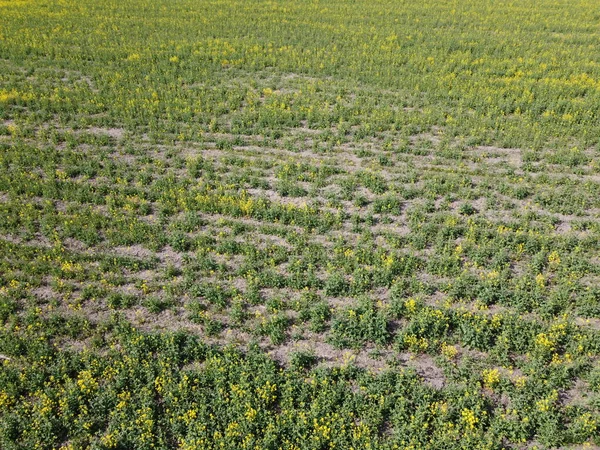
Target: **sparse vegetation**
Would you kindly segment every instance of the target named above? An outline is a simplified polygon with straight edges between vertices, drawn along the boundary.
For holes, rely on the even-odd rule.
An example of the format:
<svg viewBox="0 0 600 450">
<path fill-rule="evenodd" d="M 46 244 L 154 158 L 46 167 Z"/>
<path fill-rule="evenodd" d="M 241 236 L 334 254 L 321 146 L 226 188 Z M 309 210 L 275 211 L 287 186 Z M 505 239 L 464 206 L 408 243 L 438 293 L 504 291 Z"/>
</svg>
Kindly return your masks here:
<svg viewBox="0 0 600 450">
<path fill-rule="evenodd" d="M 327 449 L 581 448 L 600 444 L 600 173 L 599 140 L 600 68 L 596 62 L 597 6 L 593 1 L 449 2 L 366 1 L 108 0 L 0 0 L 0 449 Z"/>
</svg>

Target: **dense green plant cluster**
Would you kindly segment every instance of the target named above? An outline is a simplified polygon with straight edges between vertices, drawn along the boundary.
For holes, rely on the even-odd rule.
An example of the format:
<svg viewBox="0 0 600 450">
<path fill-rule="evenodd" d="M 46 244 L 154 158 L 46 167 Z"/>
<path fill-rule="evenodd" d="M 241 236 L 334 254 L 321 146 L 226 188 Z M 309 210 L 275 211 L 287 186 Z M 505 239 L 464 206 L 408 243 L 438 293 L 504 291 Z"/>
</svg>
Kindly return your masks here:
<svg viewBox="0 0 600 450">
<path fill-rule="evenodd" d="M 174 446 L 185 448 L 404 448 L 500 448 L 502 439 L 524 441 L 534 433 L 547 443 L 576 442 L 591 435 L 596 421 L 589 412 L 576 408 L 560 411 L 556 388 L 561 382 L 546 368 L 540 369 L 543 379 L 525 376 L 511 380 L 494 369 L 466 378 L 467 382 L 441 391 L 425 384 L 414 370 L 396 367 L 377 374 L 348 365 L 332 369 L 311 368 L 314 358 L 309 355 L 296 356 L 293 367 L 284 371 L 255 346 L 244 355 L 232 347 L 217 349 L 186 333 L 143 334 L 116 317 L 99 329 L 85 321 L 68 324 L 55 317 L 48 320 L 31 311 L 22 322 L 12 324 L 13 330 L 3 332 L 1 350 L 14 355 L 15 361 L 2 364 L 0 398 L 4 411 L 0 421 L 3 448 L 170 448 Z M 50 340 L 74 334 L 94 335 L 106 349 L 102 356 L 93 350 L 57 350 Z M 495 395 L 508 395 L 512 406 L 494 404 Z M 449 364 L 448 372 L 460 379 L 460 369 Z"/>
<path fill-rule="evenodd" d="M 598 155 L 600 71 L 595 50 L 596 5 L 590 1 L 463 2 L 367 0 L 72 1 L 0 1 L 0 447 L 9 449 L 210 448 L 355 448 L 564 448 L 600 444 L 600 159 Z"/>
</svg>

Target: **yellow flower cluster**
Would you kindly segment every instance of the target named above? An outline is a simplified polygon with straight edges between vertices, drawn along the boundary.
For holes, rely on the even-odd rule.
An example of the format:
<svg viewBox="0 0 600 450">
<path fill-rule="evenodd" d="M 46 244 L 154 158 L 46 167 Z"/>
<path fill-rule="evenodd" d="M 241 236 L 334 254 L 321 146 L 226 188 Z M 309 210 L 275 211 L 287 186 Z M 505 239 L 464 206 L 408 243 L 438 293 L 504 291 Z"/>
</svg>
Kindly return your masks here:
<svg viewBox="0 0 600 450">
<path fill-rule="evenodd" d="M 500 373 L 498 369 L 494 368 L 495 369 L 486 369 L 482 372 L 482 376 L 485 387 L 492 388 L 500 382 Z"/>
</svg>

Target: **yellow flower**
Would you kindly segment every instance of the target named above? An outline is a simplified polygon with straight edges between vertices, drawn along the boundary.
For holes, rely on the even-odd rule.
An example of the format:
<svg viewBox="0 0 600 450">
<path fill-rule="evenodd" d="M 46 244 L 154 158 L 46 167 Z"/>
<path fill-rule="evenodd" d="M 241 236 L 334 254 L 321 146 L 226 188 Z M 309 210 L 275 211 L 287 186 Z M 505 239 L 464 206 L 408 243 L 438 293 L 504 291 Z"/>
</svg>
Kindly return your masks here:
<svg viewBox="0 0 600 450">
<path fill-rule="evenodd" d="M 517 378 L 516 378 L 514 382 L 515 386 L 519 387 L 517 388 L 522 388 L 526 385 L 527 379 L 527 377 L 525 376 L 521 376 Z"/>
<path fill-rule="evenodd" d="M 549 396 L 543 399 L 536 402 L 536 408 L 541 412 L 546 412 L 550 410 L 550 409 L 557 400 L 558 398 L 558 392 L 554 389 Z"/>
<path fill-rule="evenodd" d="M 463 421 L 466 425 L 468 430 L 474 430 L 479 420 L 475 415 L 475 413 L 471 410 L 466 408 L 461 411 L 461 417 Z"/>
<path fill-rule="evenodd" d="M 408 312 L 413 313 L 416 311 L 416 305 L 417 303 L 415 299 L 414 298 L 410 298 L 406 300 L 404 304 Z"/>
<path fill-rule="evenodd" d="M 483 381 L 485 386 L 489 388 L 491 388 L 500 382 L 500 374 L 498 370 L 498 369 L 493 368 L 495 369 L 485 369 L 482 373 Z"/>
<path fill-rule="evenodd" d="M 536 283 L 536 285 L 540 288 L 544 288 L 546 283 L 546 281 L 544 275 L 540 273 L 540 274 L 537 275 L 535 279 Z"/>
<path fill-rule="evenodd" d="M 544 350 L 549 350 L 551 351 L 555 349 L 555 344 L 551 338 L 545 333 L 540 333 L 536 336 L 535 340 L 535 344 L 539 347 Z"/>
<path fill-rule="evenodd" d="M 458 354 L 458 350 L 455 346 L 446 344 L 447 343 L 442 343 L 441 347 L 441 351 L 442 355 L 449 359 L 453 359 Z"/>
<path fill-rule="evenodd" d="M 556 267 L 560 264 L 561 260 L 559 255 L 557 251 L 554 251 L 550 253 L 548 257 L 548 261 L 551 267 Z"/>
<path fill-rule="evenodd" d="M 115 437 L 112 433 L 110 433 L 103 436 L 102 436 L 100 440 L 103 445 L 108 448 L 115 448 L 117 445 L 117 441 Z"/>
<path fill-rule="evenodd" d="M 90 370 L 83 370 L 79 375 L 77 380 L 77 384 L 83 393 L 90 393 L 98 389 L 98 382 L 94 378 Z"/>
<path fill-rule="evenodd" d="M 249 421 L 253 421 L 257 414 L 257 410 L 249 406 L 245 414 L 245 416 Z"/>
</svg>

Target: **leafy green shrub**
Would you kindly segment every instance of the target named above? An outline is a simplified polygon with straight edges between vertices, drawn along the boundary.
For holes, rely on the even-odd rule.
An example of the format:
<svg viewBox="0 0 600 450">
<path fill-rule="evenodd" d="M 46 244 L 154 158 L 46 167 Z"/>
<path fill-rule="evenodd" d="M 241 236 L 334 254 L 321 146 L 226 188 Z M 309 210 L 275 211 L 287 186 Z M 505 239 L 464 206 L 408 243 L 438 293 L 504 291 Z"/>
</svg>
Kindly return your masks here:
<svg viewBox="0 0 600 450">
<path fill-rule="evenodd" d="M 331 328 L 331 342 L 338 347 L 359 347 L 368 342 L 372 342 L 378 344 L 383 345 L 387 343 L 390 337 L 388 321 L 386 312 L 382 309 L 376 307 L 370 299 L 366 298 L 362 298 L 356 306 L 340 310 L 333 316 Z"/>
</svg>

